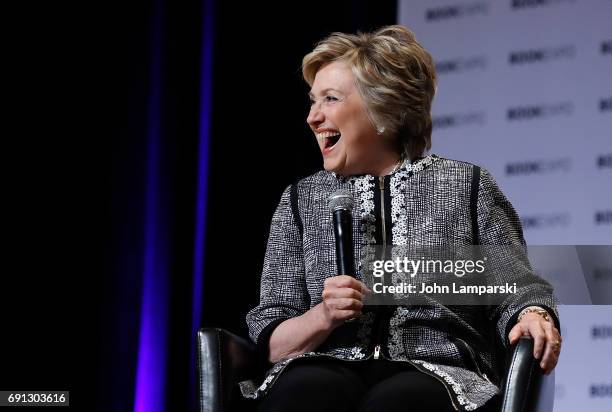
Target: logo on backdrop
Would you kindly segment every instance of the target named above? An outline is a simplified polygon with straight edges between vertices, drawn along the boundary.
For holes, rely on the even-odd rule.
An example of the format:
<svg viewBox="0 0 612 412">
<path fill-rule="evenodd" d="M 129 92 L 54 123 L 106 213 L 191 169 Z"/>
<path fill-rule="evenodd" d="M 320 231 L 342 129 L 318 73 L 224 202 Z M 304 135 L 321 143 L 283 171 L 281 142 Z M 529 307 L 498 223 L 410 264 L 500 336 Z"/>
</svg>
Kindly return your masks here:
<svg viewBox="0 0 612 412">
<path fill-rule="evenodd" d="M 606 210 L 602 211 L 596 211 L 595 214 L 595 222 L 597 225 L 604 224 L 612 224 L 612 210 Z"/>
<path fill-rule="evenodd" d="M 531 8 L 545 6 L 549 6 L 554 4 L 563 3 L 573 2 L 576 0 L 511 0 L 511 7 L 516 10 L 519 9 Z"/>
<path fill-rule="evenodd" d="M 532 229 L 542 229 L 556 227 L 563 227 L 568 226 L 570 221 L 570 217 L 568 213 L 557 213 L 553 214 L 542 214 L 522 216 L 521 221 L 522 225 L 525 230 Z"/>
<path fill-rule="evenodd" d="M 599 108 L 601 112 L 610 111 L 612 110 L 612 97 L 607 97 L 609 98 L 604 98 L 600 100 Z"/>
<path fill-rule="evenodd" d="M 432 124 L 434 129 L 438 129 L 470 125 L 476 125 L 481 126 L 485 124 L 486 120 L 486 114 L 482 111 L 478 111 L 476 112 L 471 112 L 454 114 L 438 115 L 432 117 Z"/>
<path fill-rule="evenodd" d="M 558 172 L 568 172 L 571 168 L 571 158 L 556 158 L 558 159 L 538 160 L 507 163 L 505 169 L 507 176 L 529 175 L 536 174 L 544 174 Z"/>
<path fill-rule="evenodd" d="M 438 61 L 436 64 L 436 73 L 440 75 L 441 74 L 464 72 L 474 70 L 485 70 L 488 64 L 487 57 L 483 55 L 484 56 L 476 56 L 464 58 L 451 59 Z"/>
<path fill-rule="evenodd" d="M 597 268 L 593 270 L 593 279 L 596 281 L 608 281 L 612 280 L 612 268 L 608 267 L 600 267 L 602 268 Z"/>
<path fill-rule="evenodd" d="M 542 48 L 511 51 L 509 54 L 508 61 L 510 65 L 514 65 L 549 62 L 550 61 L 564 59 L 573 59 L 576 54 L 576 47 L 572 45 L 561 45 L 563 46 L 548 47 Z"/>
<path fill-rule="evenodd" d="M 608 154 L 603 154 L 598 156 L 597 159 L 597 164 L 598 168 L 611 168 L 612 166 L 612 153 Z"/>
<path fill-rule="evenodd" d="M 568 116 L 572 114 L 574 109 L 574 104 L 571 102 L 557 102 L 559 103 L 519 106 L 511 107 L 507 109 L 507 119 L 510 121 L 530 120 L 546 118 L 556 116 Z"/>
<path fill-rule="evenodd" d="M 430 22 L 455 18 L 474 15 L 484 15 L 488 14 L 488 3 L 484 2 L 472 2 L 470 3 L 466 3 L 448 6 L 427 9 L 425 13 L 425 19 Z"/>
<path fill-rule="evenodd" d="M 593 398 L 603 398 L 601 397 L 608 398 L 608 397 L 612 398 L 612 384 L 591 384 L 590 389 L 590 397 Z"/>
<path fill-rule="evenodd" d="M 607 41 L 602 41 L 601 46 L 601 53 L 605 55 L 606 54 L 612 54 L 612 40 L 605 40 Z"/>
<path fill-rule="evenodd" d="M 592 339 L 612 339 L 612 325 L 601 325 L 599 326 L 593 326 L 591 330 L 591 333 Z"/>
</svg>

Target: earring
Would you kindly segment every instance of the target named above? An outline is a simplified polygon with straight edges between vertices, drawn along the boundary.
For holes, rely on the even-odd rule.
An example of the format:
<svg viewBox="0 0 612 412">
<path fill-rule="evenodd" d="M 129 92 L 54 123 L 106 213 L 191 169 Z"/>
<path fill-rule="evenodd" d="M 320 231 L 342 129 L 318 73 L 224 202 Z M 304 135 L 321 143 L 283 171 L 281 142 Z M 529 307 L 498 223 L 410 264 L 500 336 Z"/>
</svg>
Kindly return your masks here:
<svg viewBox="0 0 612 412">
<path fill-rule="evenodd" d="M 385 129 L 385 127 L 384 126 L 380 126 L 378 127 L 377 128 L 377 133 L 378 135 L 382 135 L 384 133 Z"/>
</svg>

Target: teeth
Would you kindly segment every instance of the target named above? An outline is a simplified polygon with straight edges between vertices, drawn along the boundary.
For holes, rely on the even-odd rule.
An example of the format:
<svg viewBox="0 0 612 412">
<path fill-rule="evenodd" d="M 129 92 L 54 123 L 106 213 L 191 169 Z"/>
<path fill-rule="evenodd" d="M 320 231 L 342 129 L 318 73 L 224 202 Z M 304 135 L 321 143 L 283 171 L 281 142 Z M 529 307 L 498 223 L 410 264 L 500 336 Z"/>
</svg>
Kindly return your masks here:
<svg viewBox="0 0 612 412">
<path fill-rule="evenodd" d="M 337 136 L 341 134 L 338 132 L 324 131 L 326 132 L 323 132 L 316 134 L 316 138 L 318 139 L 322 139 L 334 136 Z"/>
</svg>

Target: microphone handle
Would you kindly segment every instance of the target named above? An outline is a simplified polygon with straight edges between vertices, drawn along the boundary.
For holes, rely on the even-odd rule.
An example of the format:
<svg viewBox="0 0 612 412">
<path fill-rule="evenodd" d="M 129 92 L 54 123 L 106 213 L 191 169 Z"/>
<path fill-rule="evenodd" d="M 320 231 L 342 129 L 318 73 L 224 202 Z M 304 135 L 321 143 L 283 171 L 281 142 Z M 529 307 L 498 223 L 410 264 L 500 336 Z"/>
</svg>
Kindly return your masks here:
<svg viewBox="0 0 612 412">
<path fill-rule="evenodd" d="M 336 242 L 336 259 L 338 275 L 348 275 L 353 276 L 355 275 L 352 230 L 352 217 L 351 212 L 345 209 L 338 209 L 333 212 L 334 231 Z"/>
</svg>

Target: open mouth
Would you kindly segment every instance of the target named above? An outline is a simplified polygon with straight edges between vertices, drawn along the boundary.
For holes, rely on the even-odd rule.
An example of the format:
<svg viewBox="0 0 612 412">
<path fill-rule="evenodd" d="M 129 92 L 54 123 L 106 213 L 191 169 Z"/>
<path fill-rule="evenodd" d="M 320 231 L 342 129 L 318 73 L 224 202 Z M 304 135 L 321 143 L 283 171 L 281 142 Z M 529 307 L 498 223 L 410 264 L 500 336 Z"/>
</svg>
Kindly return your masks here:
<svg viewBox="0 0 612 412">
<path fill-rule="evenodd" d="M 341 132 L 334 130 L 328 130 L 316 134 L 317 141 L 318 139 L 322 145 L 322 150 L 325 152 L 331 150 L 340 139 L 341 137 Z"/>
<path fill-rule="evenodd" d="M 341 136 L 338 132 L 338 134 L 331 136 L 325 138 L 324 145 L 324 149 L 327 149 L 332 147 L 338 142 L 341 137 Z"/>
</svg>

